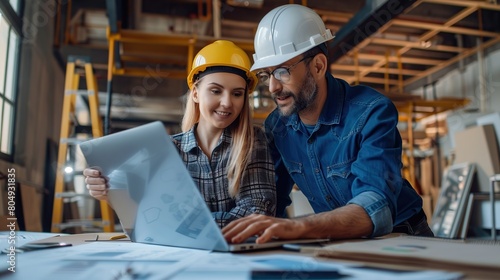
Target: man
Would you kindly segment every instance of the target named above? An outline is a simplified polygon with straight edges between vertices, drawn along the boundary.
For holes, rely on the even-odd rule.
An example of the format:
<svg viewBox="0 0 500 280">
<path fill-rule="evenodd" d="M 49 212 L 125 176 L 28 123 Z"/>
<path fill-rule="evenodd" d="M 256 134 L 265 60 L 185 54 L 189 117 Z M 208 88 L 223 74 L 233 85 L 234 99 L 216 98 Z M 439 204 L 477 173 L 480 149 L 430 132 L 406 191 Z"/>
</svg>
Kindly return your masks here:
<svg viewBox="0 0 500 280">
<path fill-rule="evenodd" d="M 329 238 L 336 239 L 380 236 L 393 232 L 402 232 L 414 235 L 433 236 L 422 210 L 422 199 L 401 175 L 402 140 L 397 128 L 398 112 L 392 102 L 382 94 L 366 86 L 351 86 L 344 81 L 333 77 L 328 70 L 326 42 L 334 38 L 321 19 L 313 10 L 300 5 L 290 4 L 273 9 L 260 21 L 255 37 L 254 63 L 251 70 L 256 72 L 261 82 L 266 83 L 278 107 L 270 114 L 264 124 L 275 164 L 278 196 L 277 218 L 253 215 L 234 221 L 222 230 L 228 242 L 238 243 L 253 235 L 259 235 L 257 242 L 262 243 L 275 238 L 287 239 L 306 238 Z M 308 199 L 316 214 L 292 219 L 283 218 L 285 208 L 290 202 L 289 193 L 295 183 Z"/>
</svg>

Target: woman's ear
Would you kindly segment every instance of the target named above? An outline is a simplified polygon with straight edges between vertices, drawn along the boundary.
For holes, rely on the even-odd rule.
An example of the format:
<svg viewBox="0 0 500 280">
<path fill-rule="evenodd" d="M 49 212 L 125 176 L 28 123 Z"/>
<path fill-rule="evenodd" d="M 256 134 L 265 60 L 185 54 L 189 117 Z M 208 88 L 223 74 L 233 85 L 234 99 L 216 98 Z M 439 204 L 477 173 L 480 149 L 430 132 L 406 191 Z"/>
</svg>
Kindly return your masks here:
<svg viewBox="0 0 500 280">
<path fill-rule="evenodd" d="M 198 93 L 196 87 L 193 87 L 191 94 L 193 96 L 191 97 L 195 103 L 196 103 L 200 102 L 198 100 Z"/>
</svg>

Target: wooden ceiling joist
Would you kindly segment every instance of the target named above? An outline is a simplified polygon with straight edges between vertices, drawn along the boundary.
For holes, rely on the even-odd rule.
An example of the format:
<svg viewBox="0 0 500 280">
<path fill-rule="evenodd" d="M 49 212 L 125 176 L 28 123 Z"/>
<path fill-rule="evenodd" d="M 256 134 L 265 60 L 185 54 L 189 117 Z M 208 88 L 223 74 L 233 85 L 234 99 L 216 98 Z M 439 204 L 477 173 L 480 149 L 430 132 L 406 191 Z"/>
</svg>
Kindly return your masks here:
<svg viewBox="0 0 500 280">
<path fill-rule="evenodd" d="M 346 65 L 335 63 L 331 65 L 332 71 L 354 71 L 353 77 L 346 77 L 348 82 L 365 81 L 365 77 L 373 73 L 379 73 L 406 75 L 402 84 L 406 87 L 463 59 L 495 44 L 500 42 L 500 36 L 498 32 L 456 26 L 455 25 L 480 9 L 500 11 L 500 5 L 490 3 L 486 1 L 463 1 L 441 0 L 418 0 L 404 12 L 407 14 L 423 3 L 451 5 L 464 8 L 440 24 L 430 23 L 425 21 L 407 20 L 402 16 L 389 21 L 372 36 L 366 38 L 356 46 L 345 56 L 352 56 L 355 52 L 357 59 L 371 61 L 371 66 L 354 67 L 354 65 Z M 469 48 L 439 44 L 433 44 L 431 39 L 442 32 L 484 38 L 488 39 L 480 46 Z M 417 40 L 409 41 L 383 38 L 385 33 L 391 30 L 391 27 L 406 27 L 424 31 Z M 438 59 L 430 59 L 422 57 L 410 57 L 406 54 L 412 49 L 427 50 L 449 53 L 448 58 L 442 60 Z M 428 69 L 419 71 L 415 70 L 411 73 L 407 72 L 403 74 L 405 69 L 386 68 L 387 62 L 403 64 L 415 64 L 429 66 Z M 370 51 L 364 49 L 375 44 L 379 47 L 390 49 L 396 48 L 397 55 L 388 57 L 382 55 L 364 52 Z M 392 87 L 389 92 L 401 91 L 401 84 L 383 79 L 385 84 L 389 83 Z"/>
<path fill-rule="evenodd" d="M 435 67 L 426 70 L 405 81 L 405 86 L 411 84 L 420 79 L 433 74 L 448 66 L 454 63 L 456 63 L 460 60 L 465 58 L 476 53 L 481 50 L 483 50 L 500 42 L 500 33 L 499 36 L 493 39 L 474 48 L 466 50 L 460 54 L 449 60 Z"/>
<path fill-rule="evenodd" d="M 490 37 L 494 37 L 498 36 L 498 33 L 468 28 L 447 26 L 440 24 L 429 23 L 419 22 L 419 23 L 412 21 L 397 19 L 393 20 L 393 25 L 398 26 L 417 28 L 421 29 L 432 30 L 420 38 L 422 42 L 431 38 L 440 32 L 445 32 L 459 34 L 475 36 Z"/>
<path fill-rule="evenodd" d="M 423 2 L 435 4 L 443 4 L 452 6 L 471 7 L 475 7 L 483 9 L 498 11 L 500 11 L 500 5 L 491 3 L 491 1 L 487 0 L 470 1 L 464 0 L 420 0 Z"/>
<path fill-rule="evenodd" d="M 399 40 L 392 39 L 378 38 L 370 38 L 370 44 L 376 44 L 385 46 L 406 47 L 416 49 L 420 49 L 438 51 L 456 53 L 460 53 L 465 49 L 459 47 L 443 45 L 433 45 L 427 46 L 421 41 L 416 42 Z"/>
<path fill-rule="evenodd" d="M 370 69 L 370 72 L 376 73 L 380 73 L 385 74 L 383 73 L 394 74 L 399 74 L 411 76 L 417 75 L 423 71 L 406 69 L 390 68 L 379 68 L 377 69 Z M 353 72 L 360 71 L 365 71 L 370 67 L 362 66 L 357 67 L 354 65 L 336 64 L 332 64 L 330 68 L 332 72 L 339 71 L 349 71 Z"/>
</svg>

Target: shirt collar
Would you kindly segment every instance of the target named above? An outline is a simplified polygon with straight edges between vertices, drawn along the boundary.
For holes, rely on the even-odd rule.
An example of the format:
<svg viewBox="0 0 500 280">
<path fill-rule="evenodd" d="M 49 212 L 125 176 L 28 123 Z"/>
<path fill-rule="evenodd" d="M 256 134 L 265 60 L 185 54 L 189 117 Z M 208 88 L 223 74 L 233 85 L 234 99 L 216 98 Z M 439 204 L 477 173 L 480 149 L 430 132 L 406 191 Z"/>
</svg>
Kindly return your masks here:
<svg viewBox="0 0 500 280">
<path fill-rule="evenodd" d="M 325 76 L 327 80 L 327 97 L 322 109 L 318 122 L 320 124 L 329 125 L 336 124 L 340 123 L 342 113 L 342 109 L 344 105 L 345 99 L 345 89 L 331 74 L 327 73 Z M 285 118 L 288 119 L 286 123 L 287 126 L 292 126 L 295 130 L 299 130 L 300 126 L 300 119 L 297 113 Z"/>
<path fill-rule="evenodd" d="M 181 143 L 181 150 L 186 153 L 187 153 L 193 149 L 198 147 L 194 131 L 197 126 L 197 124 L 195 124 L 192 128 L 184 133 L 182 137 Z"/>
<path fill-rule="evenodd" d="M 342 84 L 339 80 L 335 79 L 332 75 L 327 73 L 326 75 L 327 81 L 327 98 L 324 105 L 318 121 L 318 123 L 328 125 L 339 124 L 341 119 L 342 114 L 342 110 L 344 106 L 345 100 L 346 91 Z"/>
<path fill-rule="evenodd" d="M 190 130 L 186 131 L 182 137 L 182 139 L 181 150 L 186 153 L 187 153 L 193 149 L 198 148 L 198 145 L 195 134 L 195 130 L 198 124 L 195 124 Z M 224 129 L 224 130 L 217 144 L 218 147 L 222 144 L 220 143 L 224 143 L 228 146 L 231 142 L 231 134 L 229 126 L 228 128 Z"/>
</svg>

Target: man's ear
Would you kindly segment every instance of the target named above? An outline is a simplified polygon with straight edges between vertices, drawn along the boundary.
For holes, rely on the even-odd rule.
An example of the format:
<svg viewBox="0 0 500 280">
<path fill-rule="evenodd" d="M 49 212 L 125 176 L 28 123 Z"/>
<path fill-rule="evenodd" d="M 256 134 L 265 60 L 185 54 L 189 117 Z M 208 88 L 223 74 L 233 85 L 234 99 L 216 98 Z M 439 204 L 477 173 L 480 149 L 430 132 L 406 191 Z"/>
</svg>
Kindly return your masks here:
<svg viewBox="0 0 500 280">
<path fill-rule="evenodd" d="M 311 63 L 313 66 L 313 73 L 314 75 L 318 75 L 319 77 L 323 77 L 325 74 L 327 70 L 328 64 L 328 60 L 326 56 L 324 54 L 320 53 L 314 57 L 312 63 Z"/>
</svg>

